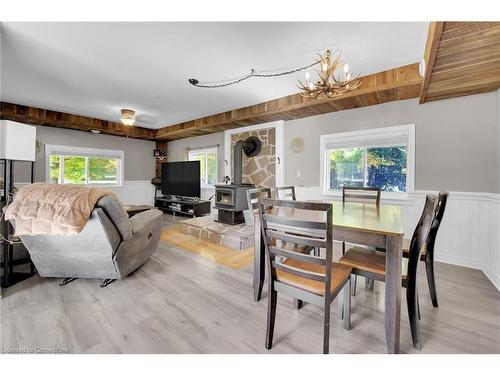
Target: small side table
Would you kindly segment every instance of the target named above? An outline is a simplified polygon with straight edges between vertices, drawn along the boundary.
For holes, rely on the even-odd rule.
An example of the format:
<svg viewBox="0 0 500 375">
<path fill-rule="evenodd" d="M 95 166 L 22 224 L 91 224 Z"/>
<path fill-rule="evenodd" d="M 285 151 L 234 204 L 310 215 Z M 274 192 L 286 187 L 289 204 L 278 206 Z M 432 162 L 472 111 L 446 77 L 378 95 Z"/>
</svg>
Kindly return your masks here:
<svg viewBox="0 0 500 375">
<path fill-rule="evenodd" d="M 129 217 L 130 218 L 139 213 L 149 210 L 154 209 L 154 207 L 146 205 L 124 205 L 124 207 Z"/>
</svg>

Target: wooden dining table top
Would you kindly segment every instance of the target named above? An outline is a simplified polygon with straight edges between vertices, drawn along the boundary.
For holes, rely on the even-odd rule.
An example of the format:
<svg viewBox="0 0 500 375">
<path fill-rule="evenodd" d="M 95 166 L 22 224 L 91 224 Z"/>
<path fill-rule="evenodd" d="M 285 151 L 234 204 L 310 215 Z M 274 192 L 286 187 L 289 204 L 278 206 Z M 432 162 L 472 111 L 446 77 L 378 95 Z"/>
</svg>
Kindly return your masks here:
<svg viewBox="0 0 500 375">
<path fill-rule="evenodd" d="M 403 217 L 400 206 L 383 204 L 378 206 L 374 204 L 349 202 L 326 202 L 314 201 L 318 203 L 328 203 L 333 205 L 333 227 L 352 229 L 359 231 L 395 236 L 402 236 L 404 232 L 403 227 Z M 324 212 L 298 209 L 283 207 L 277 207 L 266 212 L 269 214 L 302 220 L 323 222 L 326 220 Z"/>
</svg>

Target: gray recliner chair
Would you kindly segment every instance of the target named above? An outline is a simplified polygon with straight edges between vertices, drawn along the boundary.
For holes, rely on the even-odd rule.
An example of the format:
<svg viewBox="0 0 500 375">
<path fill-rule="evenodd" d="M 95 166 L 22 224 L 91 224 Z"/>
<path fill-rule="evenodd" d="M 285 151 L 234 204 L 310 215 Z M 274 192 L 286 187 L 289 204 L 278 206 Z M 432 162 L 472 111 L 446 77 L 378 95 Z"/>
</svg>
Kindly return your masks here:
<svg viewBox="0 0 500 375">
<path fill-rule="evenodd" d="M 38 272 L 43 277 L 58 277 L 67 279 L 66 283 L 75 278 L 93 278 L 106 280 L 100 286 L 105 286 L 111 281 L 124 278 L 147 261 L 156 250 L 159 244 L 162 224 L 161 211 L 154 209 L 137 214 L 130 219 L 120 201 L 112 195 L 107 195 L 98 200 L 84 228 L 79 234 L 70 236 L 56 235 L 43 235 L 21 236 L 22 241 L 27 249 Z"/>
</svg>

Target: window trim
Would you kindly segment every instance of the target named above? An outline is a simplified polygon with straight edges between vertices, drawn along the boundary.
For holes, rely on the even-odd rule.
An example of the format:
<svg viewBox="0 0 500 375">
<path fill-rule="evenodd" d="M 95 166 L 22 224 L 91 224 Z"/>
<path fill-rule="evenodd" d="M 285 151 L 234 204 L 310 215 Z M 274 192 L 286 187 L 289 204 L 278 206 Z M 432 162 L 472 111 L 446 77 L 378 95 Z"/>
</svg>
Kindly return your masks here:
<svg viewBox="0 0 500 375">
<path fill-rule="evenodd" d="M 415 167 L 415 124 L 402 125 L 377 128 L 321 135 L 320 140 L 320 161 L 321 165 L 320 172 L 320 184 L 323 195 L 341 198 L 341 190 L 329 190 L 326 179 L 328 175 L 327 170 L 329 164 L 326 160 L 327 145 L 332 142 L 347 141 L 351 139 L 362 140 L 368 140 L 375 137 L 388 137 L 402 135 L 408 138 L 407 151 L 407 171 L 406 192 L 388 192 L 382 191 L 380 196 L 384 199 L 407 199 L 409 194 L 414 193 Z"/>
<path fill-rule="evenodd" d="M 192 162 L 191 155 L 204 154 L 212 153 L 215 154 L 215 167 L 216 182 L 218 179 L 218 147 L 199 147 L 201 148 L 190 149 L 188 152 L 188 160 Z M 209 189 L 214 188 L 214 184 L 210 184 L 201 182 L 201 188 Z M 208 177 L 208 158 L 205 158 L 206 162 L 205 169 Z"/>
<path fill-rule="evenodd" d="M 45 180 L 47 183 L 51 183 L 50 174 L 50 155 L 52 154 L 63 153 L 67 155 L 86 157 L 109 158 L 117 159 L 119 164 L 117 170 L 117 183 L 95 184 L 97 183 L 77 184 L 71 184 L 77 186 L 87 186 L 108 188 L 119 187 L 123 187 L 124 151 L 120 150 L 101 149 L 97 148 L 79 147 L 61 145 L 47 144 L 45 146 Z M 88 159 L 86 159 L 86 179 L 88 182 L 88 175 L 87 171 L 88 167 Z M 63 168 L 60 167 L 60 173 L 63 173 Z"/>
</svg>

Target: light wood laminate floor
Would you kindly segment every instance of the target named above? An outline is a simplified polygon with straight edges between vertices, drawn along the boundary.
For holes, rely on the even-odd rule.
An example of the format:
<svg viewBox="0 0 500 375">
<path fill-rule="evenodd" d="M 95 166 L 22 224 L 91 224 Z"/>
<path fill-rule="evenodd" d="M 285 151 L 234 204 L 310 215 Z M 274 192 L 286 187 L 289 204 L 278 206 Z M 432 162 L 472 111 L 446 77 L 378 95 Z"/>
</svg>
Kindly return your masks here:
<svg viewBox="0 0 500 375">
<path fill-rule="evenodd" d="M 77 280 L 61 288 L 58 279 L 43 279 L 37 276 L 3 291 L 4 297 L 0 302 L 1 337 L 0 352 L 22 350 L 26 348 L 53 349 L 73 353 L 322 353 L 322 310 L 309 304 L 299 311 L 293 310 L 291 299 L 285 296 L 279 297 L 274 346 L 269 352 L 264 346 L 267 300 L 265 290 L 263 301 L 253 302 L 251 289 L 252 265 L 241 271 L 230 270 L 198 256 L 161 244 L 156 254 L 141 268 L 124 280 L 114 282 L 104 289 L 99 288 L 97 280 Z M 419 285 L 422 315 L 421 326 L 422 353 L 500 353 L 500 294 L 481 271 L 439 263 L 436 267 L 439 309 L 432 309 L 422 264 L 419 268 Z M 382 284 L 376 282 L 374 291 L 364 290 L 364 281 L 362 277 L 358 281 L 358 295 L 352 299 L 352 331 L 343 330 L 334 305 L 332 309 L 331 353 L 385 353 L 384 322 L 384 289 Z M 419 353 L 412 347 L 405 300 L 403 293 L 401 329 L 401 352 L 406 353 Z M 165 214 L 164 225 L 172 225 L 175 221 Z"/>
</svg>

